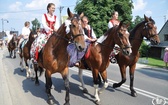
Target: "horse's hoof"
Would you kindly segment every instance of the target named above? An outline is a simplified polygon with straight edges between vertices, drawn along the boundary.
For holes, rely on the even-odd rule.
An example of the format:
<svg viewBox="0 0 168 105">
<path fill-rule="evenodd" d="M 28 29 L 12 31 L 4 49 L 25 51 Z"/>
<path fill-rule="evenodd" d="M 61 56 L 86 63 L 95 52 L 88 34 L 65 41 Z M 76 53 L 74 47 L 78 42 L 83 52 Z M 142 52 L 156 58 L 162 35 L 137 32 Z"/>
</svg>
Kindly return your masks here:
<svg viewBox="0 0 168 105">
<path fill-rule="evenodd" d="M 89 91 L 85 88 L 82 90 L 84 91 L 82 92 L 87 94 L 88 92 Z"/>
<path fill-rule="evenodd" d="M 48 104 L 51 105 L 55 105 L 54 100 L 53 102 L 53 98 L 49 98 L 47 101 Z"/>
<path fill-rule="evenodd" d="M 35 80 L 35 85 L 38 86 L 40 85 L 40 83 L 36 81 Z"/>
<path fill-rule="evenodd" d="M 69 104 L 71 103 L 67 102 L 63 105 L 71 105 Z"/>
<path fill-rule="evenodd" d="M 137 93 L 134 91 L 135 92 L 131 92 L 131 96 L 136 97 L 137 97 Z"/>
<path fill-rule="evenodd" d="M 117 83 L 114 83 L 113 86 L 113 88 L 115 88 L 119 87 Z"/>
<path fill-rule="evenodd" d="M 21 69 L 19 70 L 22 72 L 25 70 Z"/>
<path fill-rule="evenodd" d="M 15 59 L 16 57 L 17 56 L 12 57 Z"/>
<path fill-rule="evenodd" d="M 32 79 L 30 80 L 35 81 L 35 78 L 33 77 L 30 78 Z"/>
<path fill-rule="evenodd" d="M 101 105 L 100 101 L 96 100 L 95 103 L 97 105 Z"/>
</svg>

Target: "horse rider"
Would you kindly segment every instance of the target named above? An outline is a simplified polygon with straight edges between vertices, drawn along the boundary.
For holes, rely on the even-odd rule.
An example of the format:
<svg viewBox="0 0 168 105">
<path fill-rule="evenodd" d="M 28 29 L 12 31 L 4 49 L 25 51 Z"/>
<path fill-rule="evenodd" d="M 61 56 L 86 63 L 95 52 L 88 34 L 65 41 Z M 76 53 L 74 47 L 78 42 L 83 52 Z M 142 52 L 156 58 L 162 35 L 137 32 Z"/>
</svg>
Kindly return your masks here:
<svg viewBox="0 0 168 105">
<path fill-rule="evenodd" d="M 31 49 L 31 56 L 36 64 L 38 57 L 38 52 L 42 49 L 49 38 L 54 31 L 56 32 L 59 27 L 58 20 L 56 16 L 55 14 L 54 16 L 55 8 L 55 4 L 53 3 L 49 3 L 47 6 L 47 13 L 43 14 L 42 17 L 42 24 L 44 28 L 42 31 L 42 32 L 35 40 L 32 44 Z"/>
<path fill-rule="evenodd" d="M 112 14 L 112 18 L 110 19 L 108 23 L 108 27 L 109 29 L 115 26 L 119 25 L 120 21 L 118 19 L 118 12 L 116 11 L 115 10 Z M 110 62 L 112 63 L 116 63 L 116 60 L 115 55 L 116 55 L 120 52 L 118 51 L 119 47 L 116 43 L 115 46 L 113 50 L 110 55 Z"/>
<path fill-rule="evenodd" d="M 88 17 L 84 16 L 83 16 L 81 20 L 81 23 L 83 30 L 84 37 L 86 46 L 87 46 L 91 43 L 96 41 L 97 39 L 92 27 L 87 23 L 89 22 Z M 78 66 L 80 66 L 80 61 L 81 59 L 84 55 L 84 53 L 86 57 L 87 54 L 85 54 L 85 51 L 81 52 L 77 52 L 77 50 L 75 50 L 75 46 L 71 44 L 69 44 L 67 48 L 67 50 L 70 56 L 70 62 L 69 66 L 75 66 L 73 65 Z M 77 61 L 74 60 L 74 58 L 77 58 Z"/>
<path fill-rule="evenodd" d="M 18 53 L 20 53 L 19 48 L 23 48 L 23 43 L 24 42 L 24 45 L 26 42 L 25 43 L 24 40 L 25 41 L 29 38 L 30 31 L 29 26 L 30 28 L 30 23 L 31 22 L 27 21 L 24 23 L 24 27 L 22 28 L 22 32 L 21 37 L 18 44 Z M 22 47 L 21 45 L 22 42 Z"/>
</svg>

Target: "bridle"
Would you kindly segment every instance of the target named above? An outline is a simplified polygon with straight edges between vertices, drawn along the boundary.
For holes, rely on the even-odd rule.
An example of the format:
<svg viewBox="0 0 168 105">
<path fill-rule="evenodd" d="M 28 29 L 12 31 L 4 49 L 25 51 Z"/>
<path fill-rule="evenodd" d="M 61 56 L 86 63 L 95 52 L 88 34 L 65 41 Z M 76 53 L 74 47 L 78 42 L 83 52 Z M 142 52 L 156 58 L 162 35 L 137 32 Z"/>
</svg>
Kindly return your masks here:
<svg viewBox="0 0 168 105">
<path fill-rule="evenodd" d="M 145 22 L 145 26 L 144 26 L 143 30 L 145 30 L 147 34 L 147 39 L 149 40 L 155 36 L 158 34 L 150 34 L 149 31 L 150 29 L 151 31 L 152 27 L 150 27 L 147 25 L 152 23 L 153 25 L 153 22 L 149 21 L 150 22 Z M 141 34 L 142 36 L 142 33 Z"/>
<path fill-rule="evenodd" d="M 69 19 L 70 20 L 67 20 L 71 22 L 67 25 L 65 25 L 69 30 L 68 34 L 66 35 L 70 37 L 71 38 L 66 38 L 61 36 L 61 35 L 56 34 L 56 36 L 60 37 L 65 40 L 69 42 L 73 43 L 76 38 L 80 36 L 84 36 L 84 35 L 81 30 L 81 33 L 74 35 L 71 30 L 71 26 L 72 28 L 74 26 L 71 21 L 74 19 L 77 19 L 79 23 L 80 19 L 76 14 L 75 16 Z"/>
<path fill-rule="evenodd" d="M 124 36 L 122 34 L 118 32 L 118 34 L 117 32 L 121 45 L 122 43 L 121 48 L 122 50 L 129 49 L 127 48 L 132 48 L 132 46 L 130 45 L 124 45 L 124 44 L 121 39 L 121 36 Z"/>
</svg>

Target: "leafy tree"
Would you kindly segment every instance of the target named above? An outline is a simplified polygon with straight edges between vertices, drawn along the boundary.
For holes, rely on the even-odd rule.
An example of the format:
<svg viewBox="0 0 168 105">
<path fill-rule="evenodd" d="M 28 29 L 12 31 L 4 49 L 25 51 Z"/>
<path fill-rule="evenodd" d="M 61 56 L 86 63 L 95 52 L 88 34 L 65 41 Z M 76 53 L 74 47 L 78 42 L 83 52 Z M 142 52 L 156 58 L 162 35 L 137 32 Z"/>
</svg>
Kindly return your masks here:
<svg viewBox="0 0 168 105">
<path fill-rule="evenodd" d="M 32 26 L 32 30 L 35 31 L 36 29 L 40 27 L 40 23 L 36 17 L 32 22 L 31 20 Z"/>
<path fill-rule="evenodd" d="M 129 30 L 134 28 L 136 25 L 144 20 L 144 18 L 142 18 L 139 16 L 135 16 L 135 18 L 132 22 L 132 23 L 129 28 Z"/>
<path fill-rule="evenodd" d="M 124 19 L 129 21 L 130 23 L 132 19 L 131 13 L 132 15 L 132 11 L 131 11 L 133 7 L 132 2 L 131 0 L 99 0 L 78 0 L 77 3 L 76 8 L 75 6 L 75 11 L 80 14 L 80 13 L 84 12 L 85 16 L 87 16 L 89 19 L 90 23 L 94 30 L 97 36 L 98 37 L 99 37 L 104 33 L 107 31 L 108 27 L 108 23 L 111 18 L 111 15 L 113 11 L 118 11 L 119 15 L 119 20 L 124 20 Z"/>
</svg>

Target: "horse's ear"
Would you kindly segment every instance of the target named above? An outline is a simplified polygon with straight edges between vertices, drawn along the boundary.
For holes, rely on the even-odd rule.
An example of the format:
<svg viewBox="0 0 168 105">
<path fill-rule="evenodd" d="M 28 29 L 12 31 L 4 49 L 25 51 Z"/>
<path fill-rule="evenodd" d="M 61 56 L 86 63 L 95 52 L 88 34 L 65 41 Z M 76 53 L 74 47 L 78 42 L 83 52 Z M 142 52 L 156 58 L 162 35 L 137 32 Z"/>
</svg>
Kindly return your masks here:
<svg viewBox="0 0 168 105">
<path fill-rule="evenodd" d="M 84 15 L 83 11 L 80 15 L 80 17 L 81 19 Z"/>
<path fill-rule="evenodd" d="M 122 20 L 119 24 L 118 28 L 120 29 L 123 24 L 124 20 Z"/>
<path fill-rule="evenodd" d="M 145 21 L 149 21 L 149 19 L 144 13 L 144 17 Z"/>
<path fill-rule="evenodd" d="M 127 23 L 126 26 L 127 29 L 130 25 L 130 23 Z"/>
<path fill-rule="evenodd" d="M 67 12 L 69 17 L 72 18 L 73 16 L 73 15 L 69 8 L 68 7 Z"/>
</svg>

